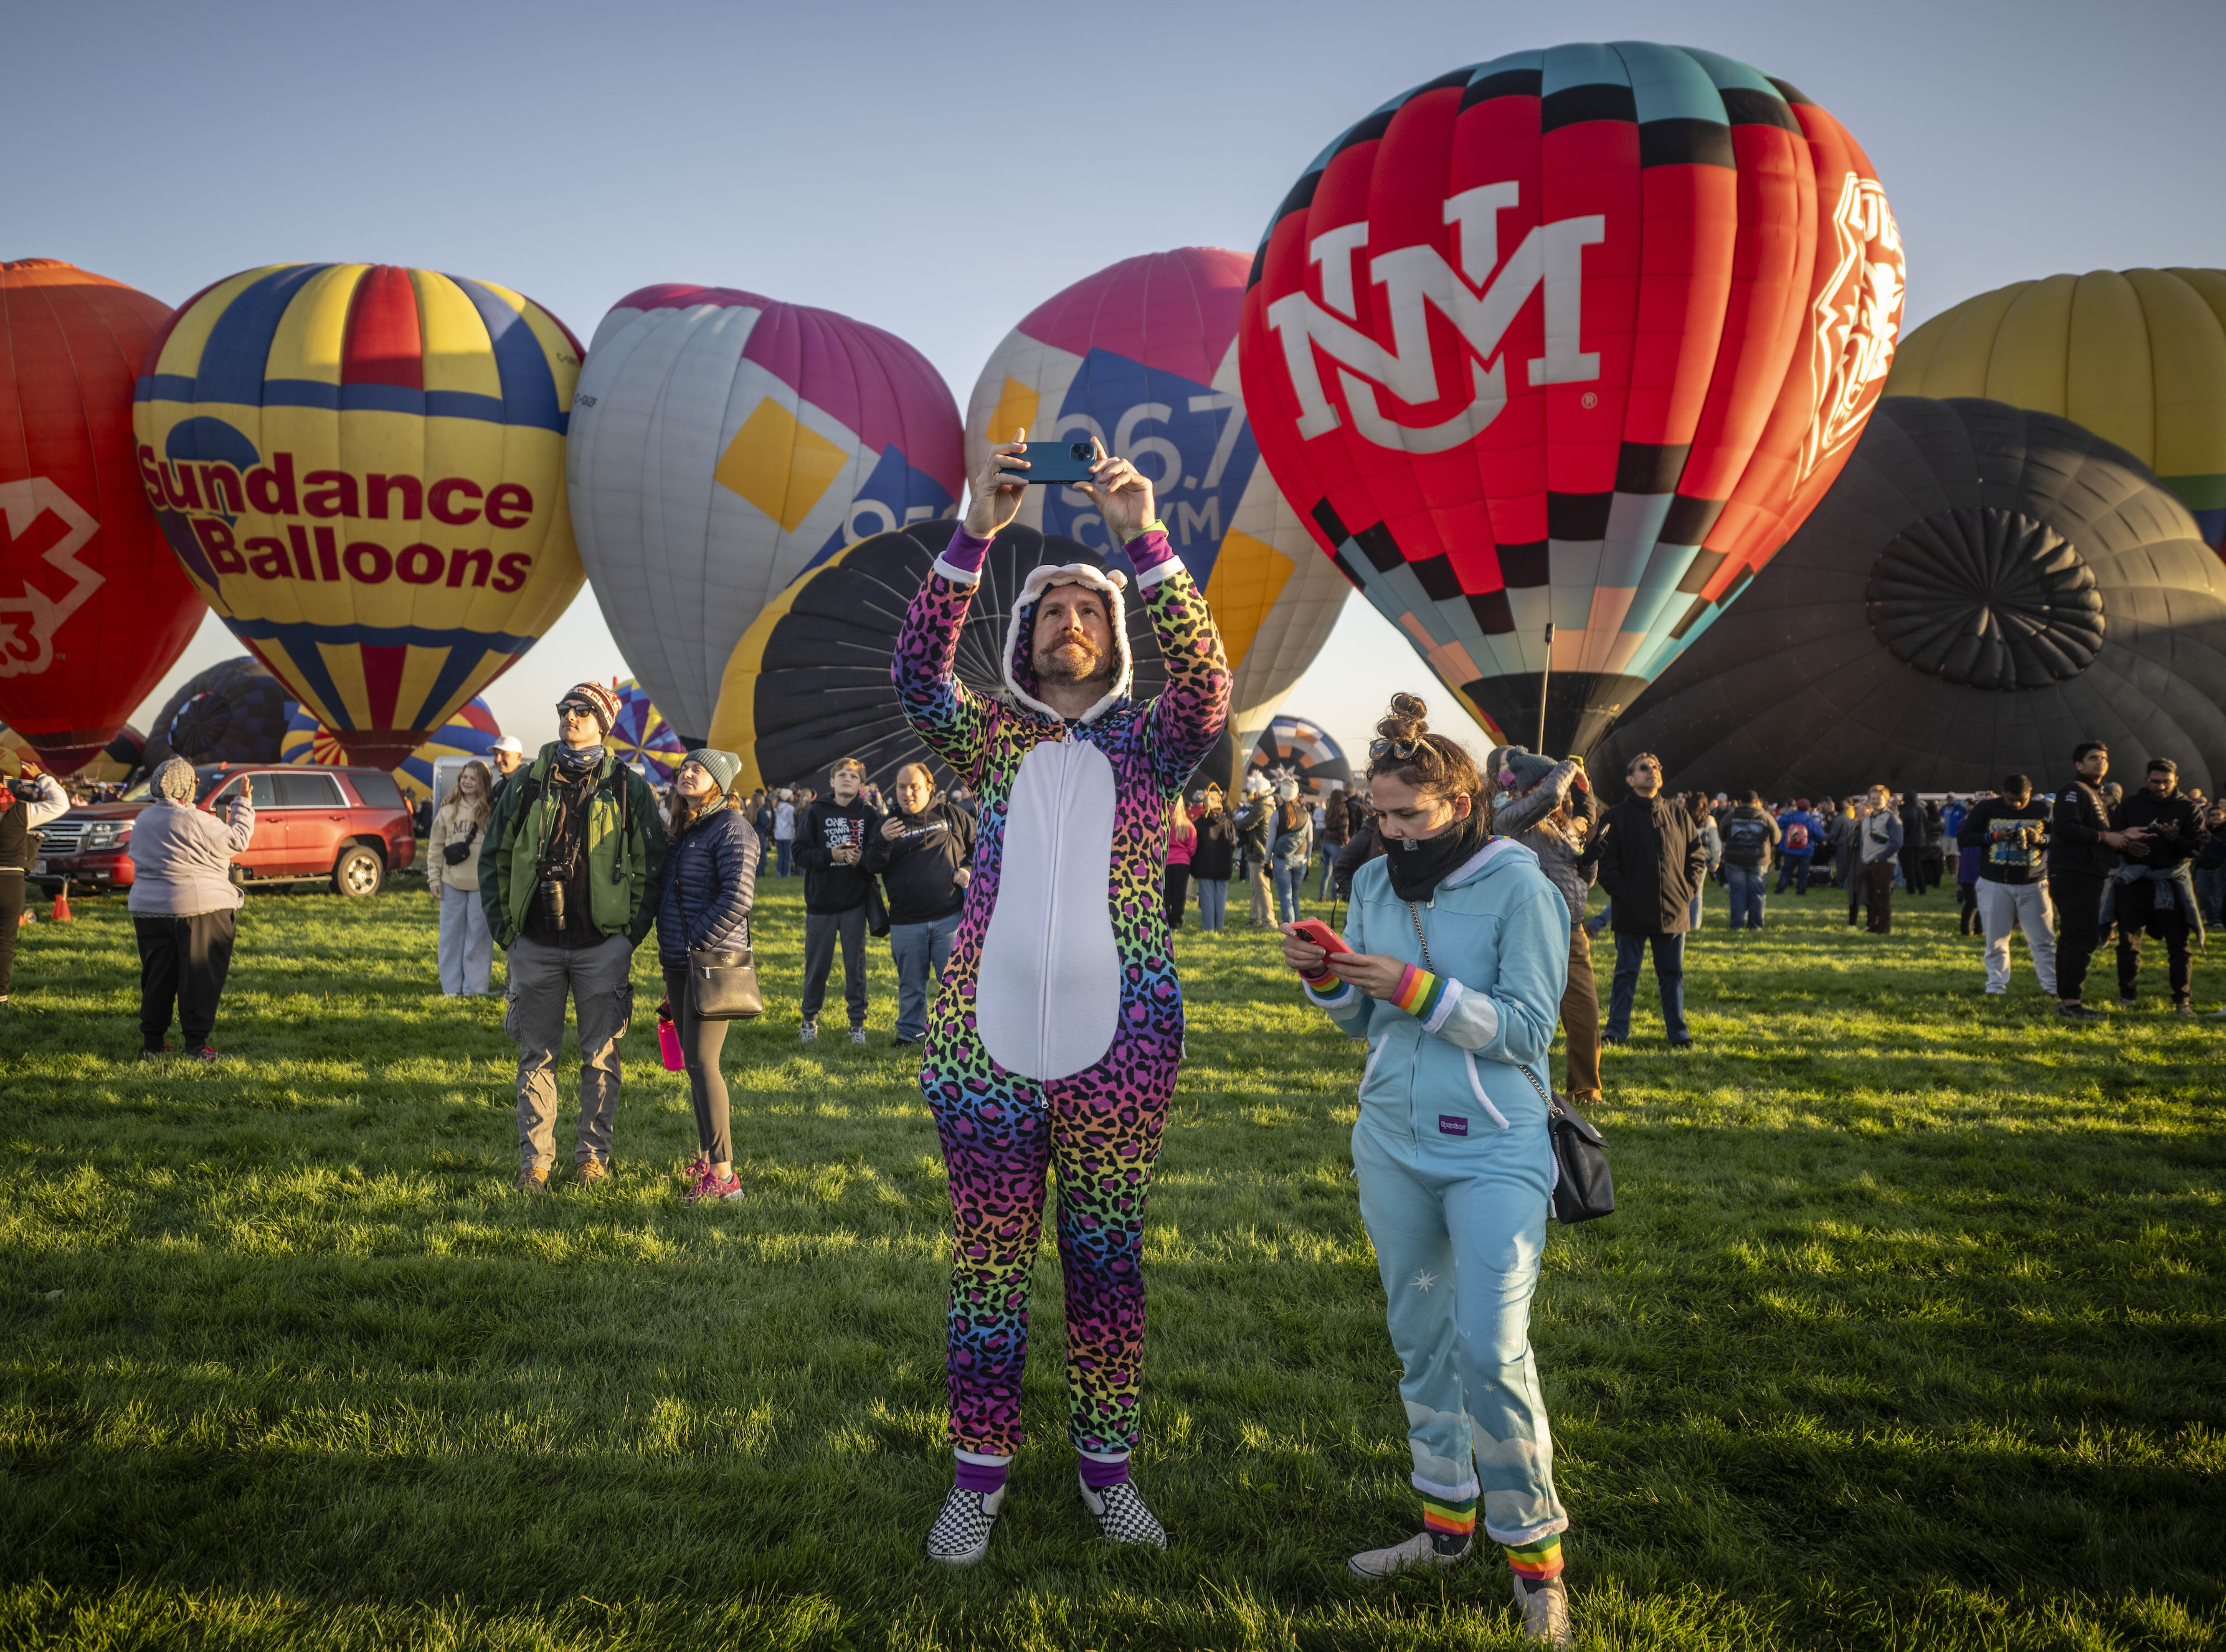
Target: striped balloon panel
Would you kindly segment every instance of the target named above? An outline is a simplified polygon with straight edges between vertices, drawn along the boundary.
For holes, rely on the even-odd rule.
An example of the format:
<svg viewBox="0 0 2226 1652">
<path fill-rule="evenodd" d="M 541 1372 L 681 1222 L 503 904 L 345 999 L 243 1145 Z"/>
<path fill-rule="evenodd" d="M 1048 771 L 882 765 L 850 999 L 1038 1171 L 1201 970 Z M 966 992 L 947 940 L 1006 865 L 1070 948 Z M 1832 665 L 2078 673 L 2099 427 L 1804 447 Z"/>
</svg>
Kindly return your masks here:
<svg viewBox="0 0 2226 1652">
<path fill-rule="evenodd" d="M 563 482 L 563 454 L 581 347 L 556 318 L 509 289 L 432 271 L 364 264 L 291 264 L 242 271 L 188 301 L 149 347 L 137 381 L 135 424 L 142 480 L 180 562 L 231 628 L 347 747 L 378 767 L 398 764 L 518 658 L 569 604 L 582 581 Z"/>
<path fill-rule="evenodd" d="M 433 795 L 434 764 L 440 758 L 457 755 L 485 757 L 502 733 L 493 714 L 483 700 L 474 699 L 391 771 L 394 778 L 413 802 L 429 800 Z M 336 736 L 299 702 L 289 705 L 287 726 L 281 745 L 281 761 L 302 765 L 348 766 L 351 756 Z"/>
<path fill-rule="evenodd" d="M 629 678 L 613 683 L 619 698 L 619 712 L 605 741 L 627 765 L 640 768 L 660 785 L 671 781 L 687 756 L 687 747 L 638 682 Z"/>
<path fill-rule="evenodd" d="M 1240 755 L 1256 740 L 1332 630 L 1350 590 L 1345 580 L 1317 554 L 1306 525 L 1261 462 L 1240 387 L 1237 340 L 1249 261 L 1227 249 L 1189 247 L 1125 259 L 1062 290 L 1025 315 L 993 353 L 975 385 L 965 420 L 970 461 L 1021 430 L 1046 442 L 1096 437 L 1109 452 L 1129 460 L 1153 481 L 1157 511 L 1190 572 L 1205 590 L 1234 672 L 1230 729 Z M 1021 525 L 1078 541 L 1118 568 L 1126 563 L 1086 495 L 1071 487 L 1028 488 L 1018 519 Z"/>
<path fill-rule="evenodd" d="M 2226 270 L 2176 268 L 2064 274 L 2013 284 L 1967 300 L 1915 329 L 1897 353 L 1886 393 L 1941 397 L 1979 397 L 2071 420 L 2133 454 L 2191 510 L 2205 542 L 2226 556 Z"/>
<path fill-rule="evenodd" d="M 1899 238 L 1868 162 L 1833 118 L 1792 88 L 1714 53 L 1622 41 L 1517 54 L 1447 73 L 1384 105 L 1324 150 L 1282 202 L 1252 264 L 1240 336 L 1243 385 L 1264 459 L 1326 550 L 1495 734 L 1531 731 L 1544 695 L 1552 748 L 1587 746 L 1781 544 L 1842 465 L 1889 364 L 1902 301 Z"/>
</svg>

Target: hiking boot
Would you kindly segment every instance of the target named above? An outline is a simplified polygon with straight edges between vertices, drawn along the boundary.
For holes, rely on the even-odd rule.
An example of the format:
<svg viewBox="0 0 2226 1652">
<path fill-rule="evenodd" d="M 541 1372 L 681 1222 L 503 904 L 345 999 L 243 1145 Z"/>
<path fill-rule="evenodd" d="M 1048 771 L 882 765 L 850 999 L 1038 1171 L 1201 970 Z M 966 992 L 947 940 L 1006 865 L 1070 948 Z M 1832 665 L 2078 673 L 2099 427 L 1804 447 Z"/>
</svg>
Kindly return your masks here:
<svg viewBox="0 0 2226 1652">
<path fill-rule="evenodd" d="M 2138 1008 L 2138 1001 L 2134 996 L 2121 994 L 2116 1001 L 2118 1009 L 2129 1011 Z"/>
<path fill-rule="evenodd" d="M 987 1494 L 953 1485 L 928 1535 L 925 1549 L 929 1559 L 953 1567 L 972 1566 L 984 1556 L 1005 1495 L 1005 1487 Z"/>
<path fill-rule="evenodd" d="M 578 1163 L 576 1173 L 579 1185 L 583 1187 L 590 1187 L 608 1180 L 611 1174 L 607 1165 L 601 1160 L 590 1159 Z"/>
<path fill-rule="evenodd" d="M 523 1195 L 543 1195 L 548 1191 L 548 1172 L 545 1168 L 535 1167 L 522 1170 L 515 1185 L 515 1191 Z"/>
<path fill-rule="evenodd" d="M 1449 1566 L 1466 1558 L 1473 1546 L 1472 1535 L 1463 1534 L 1458 1547 L 1449 1549 L 1440 1547 L 1437 1534 L 1426 1530 L 1397 1545 L 1356 1554 L 1348 1559 L 1348 1570 L 1357 1577 L 1376 1580 L 1413 1568 Z"/>
<path fill-rule="evenodd" d="M 1675 1039 L 1669 1041 L 1670 1048 L 1675 1051 L 1690 1051 L 1694 1046 L 1694 1039 L 1689 1036 L 1681 1039 Z"/>
<path fill-rule="evenodd" d="M 1563 1579 L 1558 1576 L 1534 1584 L 1517 1575 L 1512 1581 L 1514 1597 L 1523 1618 L 1525 1644 L 1555 1649 L 1574 1649 L 1575 1645 Z"/>
<path fill-rule="evenodd" d="M 2176 1001 L 2172 1007 L 2172 1014 L 2182 1017 L 2192 1017 L 2195 1013 L 2190 1001 Z"/>
<path fill-rule="evenodd" d="M 816 1020 L 807 1020 L 803 1022 L 800 1035 L 800 1043 L 810 1044 L 815 1042 L 818 1035 Z"/>
<path fill-rule="evenodd" d="M 1108 1541 L 1117 1545 L 1148 1546 L 1164 1550 L 1168 1546 L 1166 1532 L 1144 1503 L 1133 1484 L 1125 1480 L 1099 1490 L 1081 1483 L 1082 1501 L 1097 1521 L 1101 1533 Z"/>
<path fill-rule="evenodd" d="M 2057 1013 L 2062 1018 L 2076 1022 L 2093 1022 L 2108 1019 L 2101 1012 L 2091 1009 L 2078 1002 L 2058 1003 Z"/>
</svg>

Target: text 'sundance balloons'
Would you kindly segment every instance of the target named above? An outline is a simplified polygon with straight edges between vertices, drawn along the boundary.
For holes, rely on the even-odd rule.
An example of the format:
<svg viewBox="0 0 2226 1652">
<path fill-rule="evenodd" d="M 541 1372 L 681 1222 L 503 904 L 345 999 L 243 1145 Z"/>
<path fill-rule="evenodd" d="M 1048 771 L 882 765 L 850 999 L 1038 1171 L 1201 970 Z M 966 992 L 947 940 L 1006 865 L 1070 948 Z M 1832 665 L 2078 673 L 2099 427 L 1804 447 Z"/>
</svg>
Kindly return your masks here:
<svg viewBox="0 0 2226 1652">
<path fill-rule="evenodd" d="M 1886 197 L 1864 153 L 1835 119 L 1790 86 L 1710 52 L 1622 41 L 1519 53 L 1441 76 L 1385 104 L 1324 149 L 1278 207 L 1254 264 L 1241 336 L 1245 400 L 1267 463 L 1325 549 L 1497 735 L 1535 737 L 1552 624 L 1547 751 L 1581 750 L 1708 622 L 1792 532 L 1842 466 L 1889 369 L 1903 302 L 1903 251 Z"/>
<path fill-rule="evenodd" d="M 483 700 L 475 697 L 391 772 L 412 803 L 429 801 L 434 796 L 434 764 L 439 759 L 450 756 L 485 757 L 502 734 L 494 715 Z M 307 708 L 296 703 L 289 706 L 289 719 L 282 743 L 281 760 L 300 765 L 349 766 L 351 758 L 333 734 Z"/>
<path fill-rule="evenodd" d="M 2017 283 L 1965 301 L 1911 331 L 1897 354 L 1886 393 L 1938 397 L 1979 397 L 2070 419 L 2134 454 L 2190 508 L 2207 543 L 2226 555 L 2226 270 L 2178 268 L 2096 271 Z"/>
<path fill-rule="evenodd" d="M 158 299 L 56 259 L 34 258 L 0 264 L 0 717 L 59 772 L 69 773 L 99 755 L 189 642 L 206 609 L 165 543 L 130 461 L 133 382 L 144 349 L 171 314 Z"/>
<path fill-rule="evenodd" d="M 965 423 L 970 461 L 1024 429 L 1032 442 L 1097 439 L 1110 453 L 1129 460 L 1153 481 L 1158 511 L 1179 553 L 1207 597 L 1233 670 L 1231 728 L 1237 753 L 1246 751 L 1320 649 L 1349 594 L 1346 581 L 1317 556 L 1307 531 L 1262 464 L 1237 381 L 1237 333 L 1249 260 L 1223 249 L 1191 247 L 1126 259 L 1068 288 L 1031 311 L 997 347 L 976 382 Z M 1117 566 L 1126 566 L 1087 497 L 1074 487 L 1028 488 L 1019 519 L 1022 525 L 1077 539 Z"/>
<path fill-rule="evenodd" d="M 563 486 L 563 445 L 580 347 L 561 322 L 515 291 L 422 270 L 354 264 L 278 265 L 241 272 L 188 301 L 149 350 L 139 379 L 136 422 L 142 478 L 177 554 L 213 607 L 360 765 L 392 769 L 519 658 L 569 604 L 582 582 Z"/>
<path fill-rule="evenodd" d="M 950 513 L 964 486 L 962 447 L 956 401 L 926 358 L 894 334 L 834 313 L 722 288 L 662 283 L 623 297 L 597 327 L 575 402 L 568 470 L 582 557 L 610 630 L 638 679 L 682 737 L 700 742 L 709 728 L 724 668 L 736 642 L 766 603 L 799 574 L 862 537 Z"/>
</svg>

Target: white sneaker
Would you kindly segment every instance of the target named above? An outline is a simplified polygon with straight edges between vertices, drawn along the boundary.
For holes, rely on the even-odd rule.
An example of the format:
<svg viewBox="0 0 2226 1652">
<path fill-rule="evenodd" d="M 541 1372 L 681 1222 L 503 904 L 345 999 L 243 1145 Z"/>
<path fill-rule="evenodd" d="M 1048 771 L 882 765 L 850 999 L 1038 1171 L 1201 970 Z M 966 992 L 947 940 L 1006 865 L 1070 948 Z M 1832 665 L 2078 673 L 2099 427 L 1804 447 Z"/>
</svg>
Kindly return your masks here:
<svg viewBox="0 0 2226 1652">
<path fill-rule="evenodd" d="M 1101 1492 L 1083 1483 L 1079 1485 L 1083 1502 L 1097 1521 L 1103 1538 L 1115 1544 L 1150 1546 L 1164 1550 L 1167 1546 L 1167 1534 L 1143 1501 L 1132 1483 L 1124 1481 L 1106 1488 Z"/>
<path fill-rule="evenodd" d="M 816 1020 L 807 1020 L 802 1025 L 800 1038 L 800 1042 L 807 1044 L 816 1041 L 818 1032 Z"/>
<path fill-rule="evenodd" d="M 925 1552 L 929 1559 L 955 1567 L 971 1566 L 984 1556 L 1005 1493 L 1005 1487 L 987 1494 L 953 1485 L 926 1539 Z"/>
<path fill-rule="evenodd" d="M 851 1045 L 862 1046 L 868 1042 L 866 1031 L 863 1026 L 854 1026 L 849 1028 L 849 1036 Z"/>
<path fill-rule="evenodd" d="M 1355 1554 L 1348 1560 L 1348 1570 L 1357 1576 L 1371 1579 L 1383 1579 L 1409 1568 L 1448 1566 L 1466 1559 L 1473 1545 L 1472 1537 L 1451 1554 L 1439 1550 L 1430 1532 L 1426 1530 L 1396 1546 Z"/>
<path fill-rule="evenodd" d="M 1564 1579 L 1557 1575 L 1536 1590 L 1527 1588 L 1522 1577 L 1512 1578 L 1514 1597 L 1523 1617 L 1525 1644 L 1566 1649 L 1575 1647 Z"/>
</svg>

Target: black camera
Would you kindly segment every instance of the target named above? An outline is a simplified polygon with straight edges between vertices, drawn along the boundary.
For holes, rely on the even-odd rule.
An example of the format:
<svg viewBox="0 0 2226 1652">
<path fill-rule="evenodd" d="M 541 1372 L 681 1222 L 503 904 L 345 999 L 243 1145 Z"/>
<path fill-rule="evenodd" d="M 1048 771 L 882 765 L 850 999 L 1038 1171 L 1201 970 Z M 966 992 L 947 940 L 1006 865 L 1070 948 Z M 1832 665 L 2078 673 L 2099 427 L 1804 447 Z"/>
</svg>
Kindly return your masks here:
<svg viewBox="0 0 2226 1652">
<path fill-rule="evenodd" d="M 537 884 L 536 899 L 542 916 L 552 929 L 562 929 L 565 915 L 565 894 L 563 882 L 560 879 L 544 878 Z"/>
<path fill-rule="evenodd" d="M 28 801 L 35 801 L 43 798 L 44 793 L 40 784 L 35 781 L 16 778 L 8 781 L 8 789 L 14 797 Z"/>
</svg>

